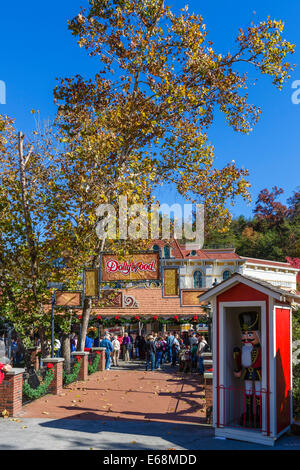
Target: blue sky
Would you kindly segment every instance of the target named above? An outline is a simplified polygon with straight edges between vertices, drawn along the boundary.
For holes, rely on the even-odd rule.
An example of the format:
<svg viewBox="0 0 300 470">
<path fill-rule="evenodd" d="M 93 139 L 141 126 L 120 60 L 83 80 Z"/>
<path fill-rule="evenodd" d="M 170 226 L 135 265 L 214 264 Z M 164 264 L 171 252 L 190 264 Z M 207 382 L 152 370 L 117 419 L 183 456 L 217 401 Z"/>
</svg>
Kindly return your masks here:
<svg viewBox="0 0 300 470">
<path fill-rule="evenodd" d="M 56 77 L 69 77 L 76 74 L 91 78 L 97 70 L 97 60 L 87 57 L 85 51 L 77 46 L 76 41 L 67 28 L 67 21 L 72 18 L 87 4 L 87 0 L 69 0 L 46 2 L 35 0 L 29 2 L 18 1 L 2 3 L 0 11 L 0 79 L 6 83 L 6 104 L 0 104 L 0 113 L 9 115 L 15 118 L 17 128 L 29 133 L 34 125 L 31 109 L 39 110 L 42 119 L 46 120 L 54 117 L 56 109 L 54 104 L 52 91 L 56 83 Z M 216 166 L 221 167 L 231 160 L 235 160 L 238 165 L 249 169 L 250 175 L 252 202 L 249 206 L 239 198 L 231 209 L 234 215 L 244 214 L 247 218 L 251 216 L 255 201 L 260 190 L 266 187 L 270 189 L 275 185 L 282 187 L 285 192 L 281 200 L 285 201 L 300 184 L 300 105 L 292 104 L 291 98 L 293 91 L 292 86 L 293 80 L 300 80 L 300 69 L 298 65 L 283 90 L 278 91 L 267 77 L 261 76 L 255 87 L 249 90 L 249 101 L 261 107 L 262 113 L 260 120 L 250 135 L 243 135 L 236 133 L 227 126 L 222 116 L 217 115 L 214 125 L 209 131 L 209 139 L 215 145 Z M 296 64 L 300 64 L 300 1 L 264 0 L 240 1 L 234 0 L 207 2 L 201 2 L 194 0 L 171 0 L 165 2 L 177 9 L 189 4 L 189 10 L 202 15 L 215 49 L 217 52 L 234 51 L 234 41 L 240 27 L 246 27 L 253 18 L 256 22 L 264 19 L 268 16 L 285 21 L 284 37 L 298 46 L 290 61 Z M 166 187 L 155 193 L 163 203 L 183 202 L 172 187 Z M 255 77 L 254 73 L 250 71 L 249 78 Z"/>
</svg>

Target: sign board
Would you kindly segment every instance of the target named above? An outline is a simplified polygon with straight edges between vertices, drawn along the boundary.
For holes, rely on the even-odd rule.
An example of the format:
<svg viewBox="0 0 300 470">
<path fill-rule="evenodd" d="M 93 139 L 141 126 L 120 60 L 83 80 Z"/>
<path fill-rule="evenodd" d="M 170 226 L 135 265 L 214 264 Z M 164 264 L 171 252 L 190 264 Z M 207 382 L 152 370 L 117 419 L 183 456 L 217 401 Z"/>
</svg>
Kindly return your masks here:
<svg viewBox="0 0 300 470">
<path fill-rule="evenodd" d="M 84 269 L 84 289 L 85 297 L 98 297 L 99 291 L 99 269 L 89 268 L 88 269 Z"/>
<path fill-rule="evenodd" d="M 120 281 L 159 280 L 159 253 L 143 253 L 141 254 L 137 254 L 127 255 L 122 258 L 112 254 L 106 254 L 102 255 L 102 265 L 101 267 L 102 271 L 101 282 Z"/>
<path fill-rule="evenodd" d="M 93 299 L 92 302 L 92 308 L 106 308 L 117 307 L 122 308 L 123 306 L 123 297 L 122 292 L 117 292 L 110 290 L 102 290 L 101 294 L 99 299 Z"/>
<path fill-rule="evenodd" d="M 107 332 L 111 335 L 123 336 L 123 327 L 119 326 L 117 326 L 113 327 L 105 328 L 105 332 Z"/>
<path fill-rule="evenodd" d="M 202 289 L 181 289 L 181 302 L 182 306 L 199 306 L 202 304 L 207 304 L 207 302 L 203 302 L 199 303 L 199 301 L 198 296 L 202 294 L 206 290 Z"/>
<path fill-rule="evenodd" d="M 82 306 L 82 295 L 81 291 L 72 291 L 74 292 L 66 291 L 56 291 L 55 294 L 55 306 L 60 307 L 66 307 L 81 308 Z"/>
<path fill-rule="evenodd" d="M 178 269 L 176 268 L 165 268 L 164 270 L 164 274 L 163 295 L 165 296 L 178 296 Z"/>
</svg>

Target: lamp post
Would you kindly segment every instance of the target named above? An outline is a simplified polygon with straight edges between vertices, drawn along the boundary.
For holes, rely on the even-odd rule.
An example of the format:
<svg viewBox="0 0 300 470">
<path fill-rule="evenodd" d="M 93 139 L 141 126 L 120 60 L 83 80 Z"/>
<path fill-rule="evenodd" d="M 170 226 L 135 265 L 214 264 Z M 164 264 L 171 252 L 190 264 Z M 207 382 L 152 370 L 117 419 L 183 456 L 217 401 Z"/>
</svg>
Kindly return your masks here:
<svg viewBox="0 0 300 470">
<path fill-rule="evenodd" d="M 52 359 L 54 356 L 54 314 L 55 298 L 55 294 L 56 293 L 52 292 L 52 302 L 51 319 L 51 353 Z"/>
</svg>

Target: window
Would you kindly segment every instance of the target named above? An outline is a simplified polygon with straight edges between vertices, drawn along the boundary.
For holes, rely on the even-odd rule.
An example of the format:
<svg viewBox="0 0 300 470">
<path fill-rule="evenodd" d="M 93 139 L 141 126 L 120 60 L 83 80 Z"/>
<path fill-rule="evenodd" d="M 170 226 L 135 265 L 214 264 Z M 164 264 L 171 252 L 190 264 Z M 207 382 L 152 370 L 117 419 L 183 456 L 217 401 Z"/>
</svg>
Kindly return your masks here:
<svg viewBox="0 0 300 470">
<path fill-rule="evenodd" d="M 226 280 L 231 277 L 232 274 L 231 271 L 227 270 L 223 272 L 223 280 Z"/>
<path fill-rule="evenodd" d="M 155 252 L 159 252 L 159 246 L 157 245 L 153 245 L 153 251 Z"/>
<path fill-rule="evenodd" d="M 194 282 L 194 288 L 199 288 L 203 286 L 202 273 L 201 271 L 195 271 L 193 276 Z"/>
<path fill-rule="evenodd" d="M 194 250 L 191 251 L 191 256 L 196 256 L 197 252 Z"/>
<path fill-rule="evenodd" d="M 164 258 L 170 258 L 170 248 L 167 244 L 164 248 Z"/>
</svg>

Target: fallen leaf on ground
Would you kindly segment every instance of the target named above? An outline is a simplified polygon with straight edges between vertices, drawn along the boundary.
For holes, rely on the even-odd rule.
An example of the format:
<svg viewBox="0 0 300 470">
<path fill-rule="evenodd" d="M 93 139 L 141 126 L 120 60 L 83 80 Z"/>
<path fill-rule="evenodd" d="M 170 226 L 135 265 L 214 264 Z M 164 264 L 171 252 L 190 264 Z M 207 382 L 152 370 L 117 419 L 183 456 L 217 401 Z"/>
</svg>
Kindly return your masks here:
<svg viewBox="0 0 300 470">
<path fill-rule="evenodd" d="M 22 426 L 21 429 L 26 429 L 28 427 L 26 426 Z"/>
</svg>

